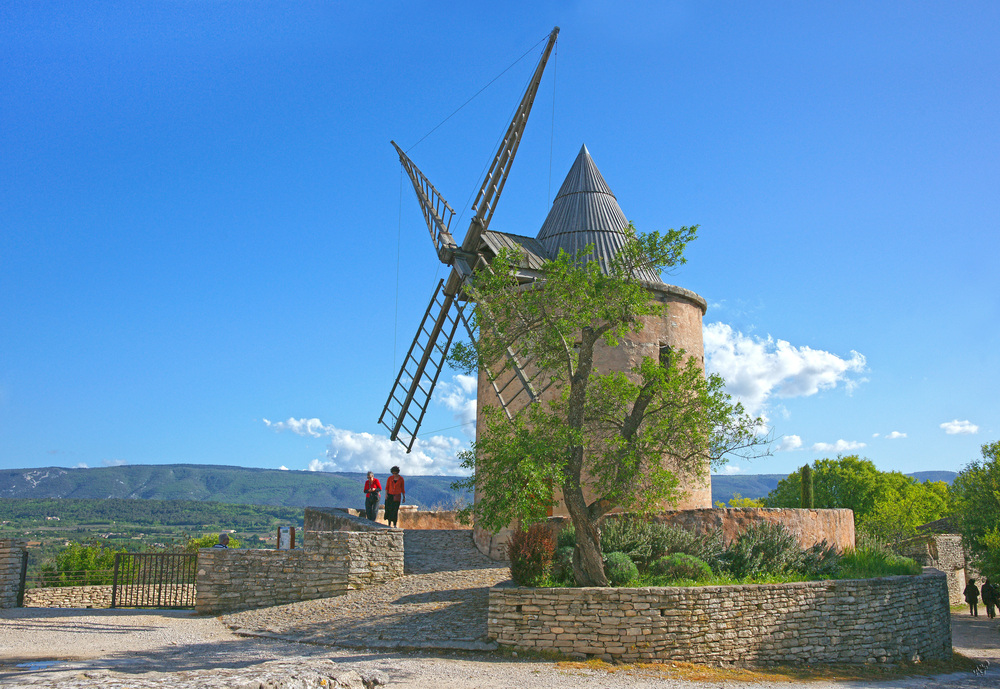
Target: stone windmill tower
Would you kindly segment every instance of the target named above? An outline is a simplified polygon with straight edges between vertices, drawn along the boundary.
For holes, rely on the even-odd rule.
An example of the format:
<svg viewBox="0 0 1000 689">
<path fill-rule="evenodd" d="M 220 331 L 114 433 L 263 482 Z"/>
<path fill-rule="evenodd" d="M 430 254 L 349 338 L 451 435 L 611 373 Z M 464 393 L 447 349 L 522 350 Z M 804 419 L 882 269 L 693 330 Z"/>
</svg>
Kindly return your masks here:
<svg viewBox="0 0 1000 689">
<path fill-rule="evenodd" d="M 529 282 L 538 277 L 543 262 L 555 257 L 561 248 L 573 254 L 593 243 L 597 259 L 610 259 L 626 244 L 626 217 L 584 146 L 566 177 L 536 238 L 489 229 L 489 224 L 516 153 L 546 64 L 558 34 L 558 26 L 550 35 L 537 67 L 472 207 L 475 214 L 460 245 L 453 237 L 450 225 L 455 212 L 408 156 L 396 145 L 398 156 L 412 183 L 439 260 L 452 268 L 449 277 L 440 283 L 426 311 L 378 421 L 410 451 L 445 362 L 445 358 L 461 323 L 472 340 L 476 337 L 465 316 L 463 288 L 478 268 L 488 267 L 501 248 L 518 248 L 524 257 L 518 272 L 518 281 Z M 620 346 L 595 351 L 595 368 L 599 371 L 628 371 L 646 356 L 656 359 L 683 348 L 688 355 L 703 360 L 702 319 L 707 303 L 693 292 L 663 283 L 659 275 L 649 272 L 641 277 L 652 298 L 668 305 L 663 316 L 646 318 L 642 331 L 621 342 Z M 502 377 L 479 371 L 479 406 L 497 404 L 511 416 L 524 406 L 559 393 L 546 387 L 532 371 L 531 363 L 509 349 L 509 371 Z M 703 472 L 680 477 L 687 495 L 678 508 L 711 507 L 707 461 Z M 480 543 L 482 550 L 494 550 L 488 544 Z"/>
<path fill-rule="evenodd" d="M 595 246 L 590 260 L 599 260 L 606 266 L 625 244 L 627 221 L 614 195 L 596 166 L 587 148 L 583 146 L 565 179 L 541 228 L 535 238 L 494 231 L 483 232 L 480 253 L 490 261 L 501 247 L 517 246 L 523 254 L 521 272 L 525 278 L 544 261 L 556 257 L 561 249 L 575 255 L 589 245 Z M 706 300 L 692 291 L 664 283 L 659 275 L 648 271 L 640 278 L 652 297 L 666 306 L 661 316 L 645 316 L 643 329 L 626 337 L 613 349 L 600 342 L 595 354 L 595 368 L 598 372 L 629 371 L 647 356 L 654 359 L 682 350 L 704 364 L 702 320 L 707 308 Z M 686 495 L 672 509 L 711 508 L 711 484 L 707 458 L 704 466 L 693 472 L 679 476 Z M 494 391 L 513 381 L 513 373 L 507 381 L 494 381 L 486 371 L 480 371 L 478 385 L 479 414 L 477 428 L 485 428 L 481 411 L 484 405 L 504 402 Z M 476 539 L 480 549 L 494 557 L 501 557 L 506 534 L 491 534 L 477 530 Z M 569 516 L 564 507 L 556 506 L 551 516 Z M 553 389 L 542 392 L 543 399 L 559 393 Z"/>
</svg>

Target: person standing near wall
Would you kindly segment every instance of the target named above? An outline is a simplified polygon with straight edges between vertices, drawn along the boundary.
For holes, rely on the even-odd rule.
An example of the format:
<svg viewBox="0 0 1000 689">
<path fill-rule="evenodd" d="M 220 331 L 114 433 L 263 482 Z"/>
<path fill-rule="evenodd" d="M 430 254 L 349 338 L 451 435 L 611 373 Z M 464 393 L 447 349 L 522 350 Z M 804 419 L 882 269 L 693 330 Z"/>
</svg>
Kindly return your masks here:
<svg viewBox="0 0 1000 689">
<path fill-rule="evenodd" d="M 374 475 L 372 471 L 367 471 L 367 479 L 364 485 L 364 492 L 366 496 L 365 504 L 366 518 L 372 521 L 376 520 L 378 504 L 382 487 L 380 482 Z"/>
<path fill-rule="evenodd" d="M 390 526 L 398 526 L 398 513 L 399 505 L 405 501 L 405 483 L 403 477 L 399 475 L 400 470 L 398 466 L 391 467 L 391 474 L 386 483 L 385 518 Z"/>
<path fill-rule="evenodd" d="M 980 594 L 979 588 L 975 584 L 976 579 L 970 579 L 963 592 L 965 599 L 970 607 L 970 614 L 973 616 L 978 616 L 978 602 Z"/>
</svg>

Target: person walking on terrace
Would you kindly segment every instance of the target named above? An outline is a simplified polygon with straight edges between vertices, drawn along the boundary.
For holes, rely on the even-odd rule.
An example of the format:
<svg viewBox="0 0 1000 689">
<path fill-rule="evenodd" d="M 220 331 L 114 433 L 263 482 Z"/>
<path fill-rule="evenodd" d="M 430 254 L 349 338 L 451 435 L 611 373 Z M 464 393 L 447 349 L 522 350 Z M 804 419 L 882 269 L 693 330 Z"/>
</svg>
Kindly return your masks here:
<svg viewBox="0 0 1000 689">
<path fill-rule="evenodd" d="M 988 618 L 991 619 L 995 618 L 996 614 L 995 608 L 1000 604 L 1000 594 L 994 584 L 987 578 L 981 588 L 982 601 L 986 608 Z"/>
<path fill-rule="evenodd" d="M 382 487 L 380 482 L 374 475 L 372 471 L 367 471 L 367 479 L 364 485 L 364 492 L 366 496 L 365 504 L 366 518 L 372 521 L 376 520 L 378 506 Z"/>
<path fill-rule="evenodd" d="M 400 470 L 398 466 L 391 467 L 391 474 L 386 483 L 385 518 L 389 526 L 398 527 L 398 513 L 399 505 L 405 501 L 405 485 L 403 477 L 399 475 Z"/>
<path fill-rule="evenodd" d="M 970 614 L 973 616 L 978 616 L 978 600 L 981 593 L 975 583 L 976 579 L 969 579 L 968 583 L 963 592 L 965 599 L 970 607 Z"/>
</svg>

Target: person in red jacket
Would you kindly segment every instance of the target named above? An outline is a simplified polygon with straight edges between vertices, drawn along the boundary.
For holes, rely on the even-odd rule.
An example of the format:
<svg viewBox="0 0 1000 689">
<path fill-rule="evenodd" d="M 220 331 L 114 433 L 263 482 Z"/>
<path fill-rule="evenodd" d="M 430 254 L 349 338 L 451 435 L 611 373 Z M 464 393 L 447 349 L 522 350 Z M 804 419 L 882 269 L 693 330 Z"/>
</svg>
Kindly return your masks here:
<svg viewBox="0 0 1000 689">
<path fill-rule="evenodd" d="M 376 518 L 380 495 L 382 488 L 380 481 L 374 475 L 370 470 L 367 474 L 367 479 L 364 485 L 364 492 L 366 496 L 365 505 L 366 517 L 373 522 Z"/>
<path fill-rule="evenodd" d="M 399 475 L 400 470 L 398 466 L 391 467 L 391 474 L 386 483 L 385 518 L 390 526 L 398 526 L 398 513 L 399 505 L 405 501 L 405 486 L 403 477 Z"/>
</svg>

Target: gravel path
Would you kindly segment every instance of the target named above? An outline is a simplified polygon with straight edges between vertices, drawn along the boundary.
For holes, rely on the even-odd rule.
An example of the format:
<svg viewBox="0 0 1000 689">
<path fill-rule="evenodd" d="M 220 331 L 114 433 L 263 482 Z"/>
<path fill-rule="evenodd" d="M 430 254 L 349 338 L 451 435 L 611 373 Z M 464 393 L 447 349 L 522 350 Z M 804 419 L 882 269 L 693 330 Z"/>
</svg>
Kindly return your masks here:
<svg viewBox="0 0 1000 689">
<path fill-rule="evenodd" d="M 960 613 L 953 615 L 954 644 L 960 653 L 992 663 L 983 677 L 971 673 L 880 682 L 745 683 L 732 681 L 690 682 L 670 677 L 668 666 L 659 672 L 599 669 L 489 654 L 485 625 L 488 587 L 507 579 L 509 572 L 475 551 L 468 532 L 406 532 L 406 576 L 387 584 L 339 597 L 208 618 L 185 611 L 90 610 L 26 608 L 0 611 L 0 686 L 73 689 L 217 688 L 304 689 L 315 687 L 440 687 L 463 689 L 520 687 L 573 688 L 579 687 L 701 689 L 775 686 L 784 689 L 857 689 L 864 686 L 886 689 L 976 689 L 1000 686 L 1000 635 L 997 622 Z"/>
</svg>

